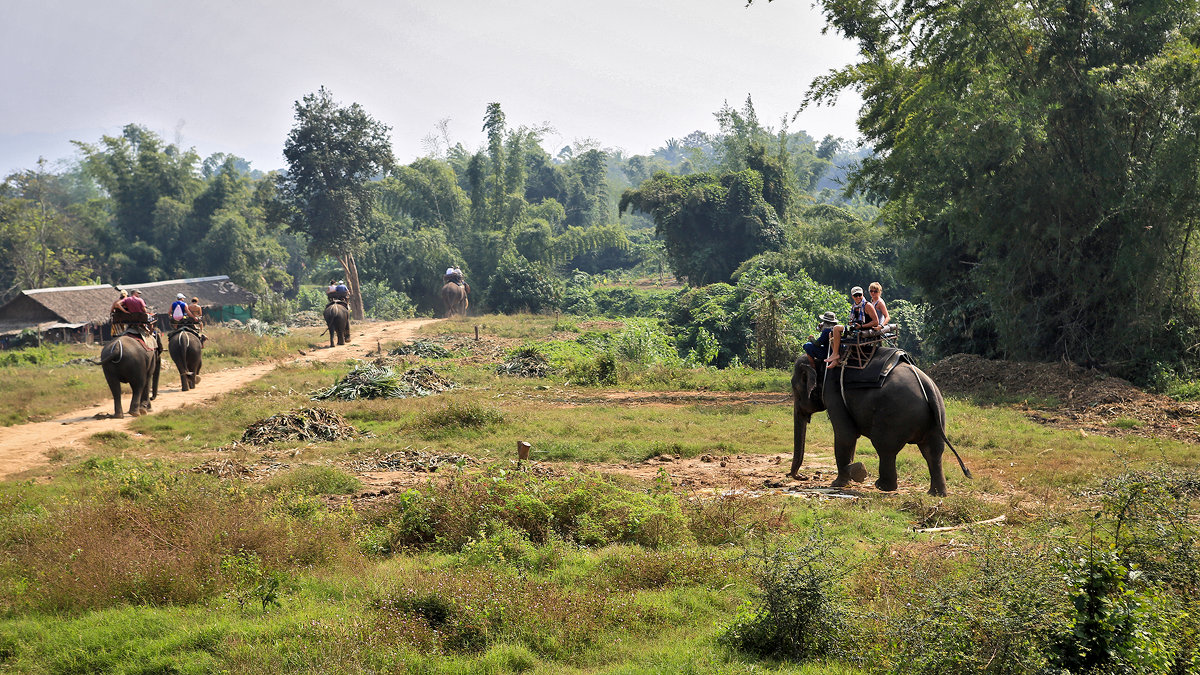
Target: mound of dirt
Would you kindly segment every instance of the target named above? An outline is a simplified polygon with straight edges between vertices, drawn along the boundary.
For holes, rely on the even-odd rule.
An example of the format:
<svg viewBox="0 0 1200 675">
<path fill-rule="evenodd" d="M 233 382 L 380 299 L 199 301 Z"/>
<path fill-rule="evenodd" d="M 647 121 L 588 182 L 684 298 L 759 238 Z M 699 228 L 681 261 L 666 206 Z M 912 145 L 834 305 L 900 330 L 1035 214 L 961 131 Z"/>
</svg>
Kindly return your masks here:
<svg viewBox="0 0 1200 675">
<path fill-rule="evenodd" d="M 331 441 L 357 438 L 364 435 L 353 427 L 339 414 L 331 410 L 320 408 L 303 408 L 296 411 L 277 414 L 259 421 L 247 428 L 241 439 L 241 443 L 260 445 L 288 441 Z"/>
<path fill-rule="evenodd" d="M 1038 363 L 989 360 L 973 355 L 957 354 L 932 365 L 926 371 L 945 395 L 1016 401 L 1035 421 L 1065 428 L 1077 428 L 1089 433 L 1119 436 L 1130 434 L 1152 437 L 1170 437 L 1191 442 L 1200 442 L 1200 404 L 1177 402 L 1167 397 L 1142 391 L 1127 381 L 1065 362 Z"/>
<path fill-rule="evenodd" d="M 1037 363 L 990 360 L 974 355 L 958 354 L 938 362 L 926 370 L 944 393 L 953 396 L 995 398 L 1014 400 L 1030 399 L 1045 400 L 1056 399 L 1063 406 L 1074 409 L 1139 400 L 1152 395 L 1142 392 L 1127 381 L 1069 363 Z"/>
</svg>

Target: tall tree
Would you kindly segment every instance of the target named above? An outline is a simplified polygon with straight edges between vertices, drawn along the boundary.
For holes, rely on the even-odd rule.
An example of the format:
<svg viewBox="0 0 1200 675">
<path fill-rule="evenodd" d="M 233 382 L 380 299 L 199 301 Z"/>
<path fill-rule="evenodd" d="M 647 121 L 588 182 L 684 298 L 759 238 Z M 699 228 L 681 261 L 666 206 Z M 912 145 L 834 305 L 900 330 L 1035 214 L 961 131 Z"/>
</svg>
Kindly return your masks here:
<svg viewBox="0 0 1200 675">
<path fill-rule="evenodd" d="M 49 173 L 44 159 L 39 159 L 37 169 L 15 173 L 0 184 L 0 250 L 5 252 L 0 258 L 0 299 L 6 299 L 18 290 L 50 286 L 84 284 L 91 280 L 93 272 L 83 254 L 74 248 L 74 242 L 81 237 L 59 177 Z"/>
<path fill-rule="evenodd" d="M 289 164 L 289 172 L 279 177 L 280 197 L 292 207 L 291 226 L 309 236 L 310 252 L 333 255 L 342 266 L 351 289 L 354 318 L 363 319 L 362 297 L 355 257 L 365 244 L 365 231 L 373 210 L 375 194 L 368 182 L 391 166 L 393 162 L 389 136 L 390 128 L 375 120 L 357 103 L 347 106 L 338 105 L 329 91 L 323 87 L 294 104 L 296 123 L 284 144 L 284 154 Z"/>
<path fill-rule="evenodd" d="M 864 161 L 850 184 L 886 201 L 882 216 L 916 245 L 907 248 L 905 270 L 933 304 L 932 317 L 946 347 L 1025 357 L 1108 364 L 1120 372 L 1144 378 L 1152 362 L 1180 358 L 1196 340 L 1195 237 L 1200 220 L 1200 4 L 1195 0 L 1144 0 L 1116 3 L 1081 0 L 962 0 L 952 3 L 844 0 L 821 0 L 830 26 L 859 43 L 861 61 L 816 80 L 811 98 L 826 101 L 848 87 L 864 95 L 858 126 L 878 153 Z"/>
<path fill-rule="evenodd" d="M 653 215 L 656 225 L 656 234 L 661 237 L 676 274 L 687 278 L 689 284 L 696 286 L 726 281 L 741 262 L 765 251 L 778 250 L 784 244 L 784 236 L 774 208 L 763 199 L 763 176 L 752 169 L 718 176 L 708 173 L 673 176 L 660 172 L 636 190 L 627 190 L 620 199 L 619 210 L 634 209 Z"/>
</svg>

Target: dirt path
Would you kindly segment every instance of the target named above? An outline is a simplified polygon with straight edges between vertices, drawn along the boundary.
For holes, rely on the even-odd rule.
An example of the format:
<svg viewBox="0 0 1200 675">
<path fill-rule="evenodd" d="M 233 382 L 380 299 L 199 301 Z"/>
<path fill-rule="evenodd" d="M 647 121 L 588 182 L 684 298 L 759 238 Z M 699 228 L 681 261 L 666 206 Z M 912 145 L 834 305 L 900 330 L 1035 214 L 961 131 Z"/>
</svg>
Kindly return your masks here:
<svg viewBox="0 0 1200 675">
<path fill-rule="evenodd" d="M 358 323 L 352 324 L 352 343 L 330 349 L 326 347 L 315 349 L 293 359 L 229 369 L 203 375 L 198 388 L 187 392 L 181 392 L 178 379 L 165 372 L 160 382 L 159 396 L 153 403 L 154 412 L 174 409 L 190 404 L 202 403 L 262 377 L 282 363 L 328 362 L 362 357 L 376 350 L 381 343 L 411 339 L 419 328 L 436 319 L 414 319 L 405 321 Z M 48 421 L 0 428 L 0 478 L 5 478 L 44 464 L 46 450 L 73 445 L 97 432 L 126 430 L 134 418 L 127 416 L 121 419 L 97 419 L 97 415 L 112 414 L 112 401 L 77 410 Z M 126 385 L 123 394 L 123 407 L 128 408 L 129 391 Z"/>
</svg>

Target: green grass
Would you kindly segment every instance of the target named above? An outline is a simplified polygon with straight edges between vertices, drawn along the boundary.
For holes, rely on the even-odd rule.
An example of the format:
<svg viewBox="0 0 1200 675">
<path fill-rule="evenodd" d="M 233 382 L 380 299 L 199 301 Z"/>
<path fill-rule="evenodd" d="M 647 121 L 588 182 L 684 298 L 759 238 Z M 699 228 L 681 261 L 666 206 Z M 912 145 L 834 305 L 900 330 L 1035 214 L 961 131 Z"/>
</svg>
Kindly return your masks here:
<svg viewBox="0 0 1200 675">
<path fill-rule="evenodd" d="M 0 427 L 47 420 L 82 407 L 111 401 L 111 395 L 100 367 L 93 364 L 66 364 L 68 360 L 81 358 L 98 359 L 102 344 L 91 345 L 73 344 L 68 345 L 48 344 L 41 347 L 0 352 Z M 288 357 L 319 344 L 317 328 L 302 328 L 283 338 L 257 336 L 216 326 L 206 329 L 209 338 L 204 351 L 203 374 Z M 180 385 L 168 352 L 163 352 L 164 369 L 160 376 L 160 391 Z M 123 385 L 124 399 L 129 397 L 129 385 Z"/>
<path fill-rule="evenodd" d="M 1114 507 L 1164 489 L 1154 507 L 1127 508 L 1125 514 L 1194 512 L 1196 493 L 1187 476 L 1200 461 L 1200 446 L 1162 439 L 1108 437 L 1039 425 L 1015 409 L 948 399 L 948 434 L 977 478 L 966 480 L 949 452 L 944 459 L 950 497 L 929 497 L 926 463 L 911 445 L 899 456 L 901 490 L 891 495 L 856 487 L 859 499 L 815 499 L 764 493 L 761 482 L 729 482 L 742 492 L 718 498 L 698 487 L 594 473 L 598 462 L 635 463 L 659 454 L 774 455 L 791 451 L 792 423 L 786 372 L 623 366 L 617 386 L 579 386 L 565 378 L 513 379 L 460 355 L 425 362 L 458 384 L 450 392 L 425 398 L 327 403 L 372 438 L 224 451 L 253 421 L 313 404 L 308 396 L 346 374 L 348 364 L 287 365 L 208 404 L 140 417 L 124 432 L 99 433 L 84 441 L 89 460 L 55 462 L 36 480 L 0 483 L 0 670 L 15 672 L 448 673 L 830 673 L 903 672 L 942 654 L 962 672 L 977 672 L 989 649 L 1006 649 L 1008 633 L 1034 638 L 1018 615 L 1036 581 L 1048 626 L 1071 610 L 1048 549 L 1109 542 Z M 755 657 L 720 646 L 719 637 L 760 588 L 748 562 L 752 552 L 814 536 L 842 567 L 839 584 L 851 624 L 837 654 L 804 663 Z M 352 462 L 408 448 L 434 454 L 467 453 L 480 461 L 448 468 L 379 502 L 338 497 L 361 490 Z M 570 326 L 551 317 L 480 318 L 434 324 L 430 330 L 471 334 L 476 321 L 514 340 L 538 340 Z M 826 486 L 832 469 L 832 430 L 820 414 L 810 426 L 805 473 L 821 466 Z M 188 470 L 209 459 L 232 459 L 272 470 L 257 480 L 218 479 Z M 1172 480 L 1152 479 L 1123 493 L 1105 481 L 1134 470 L 1168 471 L 1180 470 Z M 1194 521 L 1181 516 L 1168 528 L 1130 522 L 1121 534 L 1194 532 Z M 1139 564 L 1145 575 L 1190 558 L 1153 548 Z M 713 396 L 703 402 L 653 393 L 772 392 L 779 396 Z M 515 466 L 513 445 L 528 440 L 540 464 Z M 1002 515 L 1005 523 L 923 534 L 913 528 L 961 526 Z M 858 458 L 874 476 L 879 465 L 868 440 L 859 441 Z M 256 358 L 230 340 L 228 358 Z M 901 638 L 926 651 L 907 657 Z M 1162 616 L 1193 615 L 1170 604 Z M 1118 419 L 1113 432 L 1132 427 Z"/>
</svg>

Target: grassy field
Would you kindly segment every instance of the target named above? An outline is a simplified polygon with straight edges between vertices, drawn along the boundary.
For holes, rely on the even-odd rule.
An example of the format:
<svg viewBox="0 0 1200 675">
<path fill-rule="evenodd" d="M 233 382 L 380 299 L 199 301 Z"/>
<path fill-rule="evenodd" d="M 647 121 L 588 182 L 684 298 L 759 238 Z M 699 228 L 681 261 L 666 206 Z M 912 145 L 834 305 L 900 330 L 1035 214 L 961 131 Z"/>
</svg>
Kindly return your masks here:
<svg viewBox="0 0 1200 675">
<path fill-rule="evenodd" d="M 583 385 L 568 367 L 541 379 L 499 375 L 495 362 L 464 346 L 478 324 L 491 352 L 622 327 L 563 317 L 484 317 L 433 324 L 427 338 L 458 340 L 450 359 L 408 359 L 456 382 L 449 392 L 422 398 L 320 402 L 369 436 L 332 442 L 282 441 L 258 447 L 236 443 L 249 425 L 277 413 L 318 405 L 309 396 L 347 374 L 344 365 L 285 366 L 209 405 L 142 416 L 125 432 L 98 434 L 83 448 L 62 449 L 46 469 L 0 487 L 0 670 L 36 673 L 112 672 L 561 673 L 988 673 L 1195 672 L 1200 643 L 1195 602 L 1200 566 L 1195 547 L 1198 446 L 1161 439 L 1090 434 L 1040 425 L 1013 408 L 948 399 L 949 435 L 977 477 L 970 481 L 947 463 L 950 498 L 928 497 L 925 465 L 914 447 L 900 455 L 901 490 L 891 494 L 858 487 L 842 498 L 735 482 L 725 491 L 679 479 L 706 456 L 758 462 L 782 480 L 792 440 L 786 373 L 620 362 L 610 383 Z M 832 432 L 823 414 L 810 427 L 806 472 L 831 467 Z M 448 459 L 435 470 L 384 472 L 380 460 L 405 456 Z M 251 467 L 253 478 L 225 478 L 193 469 L 203 466 Z M 515 463 L 516 440 L 532 442 L 534 463 Z M 1000 523 L 925 533 L 914 529 L 960 526 L 1004 516 Z M 864 441 L 859 456 L 873 473 L 877 460 Z"/>
<path fill-rule="evenodd" d="M 95 364 L 81 361 L 98 359 L 102 344 L 48 344 L 41 347 L 0 352 L 0 427 L 31 421 L 43 421 L 84 406 L 112 400 L 102 372 Z M 205 330 L 209 338 L 204 353 L 203 372 L 210 372 L 294 355 L 298 348 L 308 348 L 320 342 L 317 328 L 295 328 L 287 337 L 264 337 L 216 326 Z M 160 376 L 160 387 L 179 386 L 178 374 L 165 350 L 163 356 L 165 369 Z"/>
</svg>

